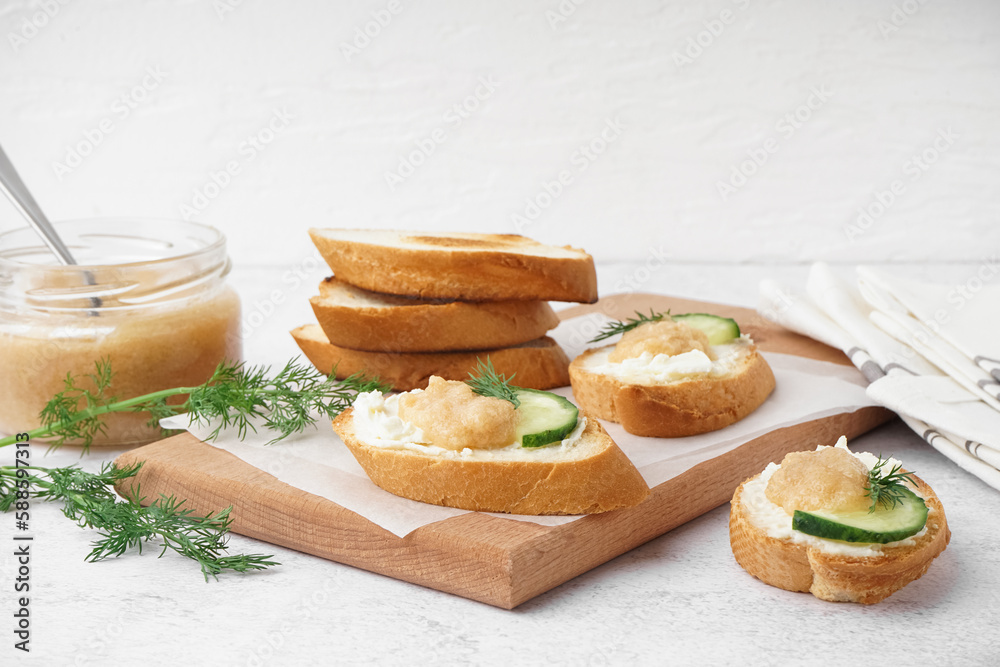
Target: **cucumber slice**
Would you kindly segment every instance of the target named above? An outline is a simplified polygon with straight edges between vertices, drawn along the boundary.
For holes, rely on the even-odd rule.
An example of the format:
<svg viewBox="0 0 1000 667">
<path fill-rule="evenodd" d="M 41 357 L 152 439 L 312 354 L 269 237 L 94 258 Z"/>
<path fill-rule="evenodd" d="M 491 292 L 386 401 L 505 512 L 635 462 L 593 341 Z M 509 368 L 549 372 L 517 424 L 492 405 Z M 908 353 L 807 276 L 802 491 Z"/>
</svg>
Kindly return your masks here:
<svg viewBox="0 0 1000 667">
<path fill-rule="evenodd" d="M 704 313 L 690 313 L 671 316 L 673 320 L 682 322 L 702 331 L 708 336 L 709 344 L 714 345 L 722 344 L 740 336 L 740 329 L 735 320 Z"/>
<path fill-rule="evenodd" d="M 795 530 L 819 537 L 850 542 L 873 543 L 886 543 L 904 539 L 919 532 L 925 525 L 928 511 L 924 501 L 908 489 L 903 489 L 903 496 L 894 508 L 890 509 L 879 505 L 874 512 L 860 511 L 840 513 L 818 511 L 808 512 L 797 510 L 793 513 L 792 526 Z"/>
<path fill-rule="evenodd" d="M 521 388 L 516 388 L 516 393 L 521 405 L 517 410 L 520 415 L 516 435 L 524 447 L 538 447 L 560 441 L 572 432 L 578 422 L 578 408 L 567 399 L 551 392 Z"/>
</svg>

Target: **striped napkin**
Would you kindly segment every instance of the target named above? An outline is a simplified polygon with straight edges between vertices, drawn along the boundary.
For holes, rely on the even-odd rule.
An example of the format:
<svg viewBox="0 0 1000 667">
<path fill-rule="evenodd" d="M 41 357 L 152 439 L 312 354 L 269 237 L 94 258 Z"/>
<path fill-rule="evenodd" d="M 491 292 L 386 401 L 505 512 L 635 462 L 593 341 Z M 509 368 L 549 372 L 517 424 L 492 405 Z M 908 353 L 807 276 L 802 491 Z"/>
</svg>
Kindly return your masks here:
<svg viewBox="0 0 1000 667">
<path fill-rule="evenodd" d="M 853 284 L 836 275 L 826 264 L 818 263 L 811 268 L 805 294 L 796 294 L 768 279 L 761 283 L 759 313 L 774 322 L 843 350 L 870 382 L 866 392 L 870 399 L 898 413 L 903 421 L 943 455 L 992 486 L 1000 490 L 1000 324 L 1000 285 L 989 285 L 983 277 L 959 286 L 930 285 L 909 281 L 861 266 Z"/>
</svg>

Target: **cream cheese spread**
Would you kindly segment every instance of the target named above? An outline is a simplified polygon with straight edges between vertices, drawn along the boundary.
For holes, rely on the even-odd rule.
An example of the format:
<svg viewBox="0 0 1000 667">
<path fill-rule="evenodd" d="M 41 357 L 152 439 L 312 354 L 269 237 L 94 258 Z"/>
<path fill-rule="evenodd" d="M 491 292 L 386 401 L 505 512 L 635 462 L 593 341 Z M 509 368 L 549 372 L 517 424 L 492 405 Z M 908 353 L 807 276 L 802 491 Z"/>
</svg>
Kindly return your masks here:
<svg viewBox="0 0 1000 667">
<path fill-rule="evenodd" d="M 568 452 L 579 441 L 586 426 L 586 417 L 580 417 L 576 426 L 570 434 L 560 442 L 536 448 L 523 448 L 518 440 L 498 449 L 478 449 L 466 448 L 459 451 L 444 448 L 429 442 L 420 428 L 400 418 L 398 414 L 399 394 L 386 397 L 377 390 L 357 395 L 353 404 L 353 425 L 359 440 L 370 446 L 391 449 L 409 450 L 428 455 L 457 459 L 477 460 L 542 458 L 546 460 L 557 459 Z M 417 388 L 410 393 L 423 391 Z"/>
<path fill-rule="evenodd" d="M 907 546 L 914 544 L 918 538 L 926 533 L 927 525 L 916 534 L 903 540 L 883 544 L 873 543 L 853 543 L 817 537 L 792 529 L 792 518 L 782 507 L 771 502 L 765 494 L 767 485 L 772 475 L 781 467 L 777 464 L 771 462 L 757 478 L 744 484 L 741 499 L 750 521 L 770 537 L 786 540 L 835 555 L 866 557 L 879 555 L 884 547 Z M 870 470 L 878 462 L 878 457 L 868 452 L 851 452 L 847 447 L 846 438 L 842 436 L 835 445 L 848 451 Z M 885 464 L 886 469 L 891 469 L 900 462 L 890 458 Z M 909 486 L 915 494 L 920 495 L 919 489 Z M 928 505 L 928 512 L 934 512 L 933 508 Z"/>
<path fill-rule="evenodd" d="M 637 384 L 662 384 L 701 375 L 707 375 L 716 377 L 729 375 L 736 370 L 742 360 L 749 352 L 753 343 L 749 337 L 743 336 L 731 343 L 710 346 L 711 358 L 699 349 L 692 350 L 674 355 L 658 354 L 654 355 L 647 351 L 636 357 L 612 363 L 608 358 L 614 348 L 610 347 L 595 351 L 585 360 L 584 367 L 588 372 L 612 376 L 622 381 Z"/>
</svg>

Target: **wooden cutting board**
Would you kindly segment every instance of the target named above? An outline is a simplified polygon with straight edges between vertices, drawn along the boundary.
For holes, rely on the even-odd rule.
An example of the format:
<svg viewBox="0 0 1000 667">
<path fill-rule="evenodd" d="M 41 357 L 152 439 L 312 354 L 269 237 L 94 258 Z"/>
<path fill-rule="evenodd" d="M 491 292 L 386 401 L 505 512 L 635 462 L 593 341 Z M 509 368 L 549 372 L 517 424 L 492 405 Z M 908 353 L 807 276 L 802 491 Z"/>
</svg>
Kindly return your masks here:
<svg viewBox="0 0 1000 667">
<path fill-rule="evenodd" d="M 337 504 L 292 487 L 228 454 L 185 433 L 127 452 L 116 459 L 119 466 L 145 461 L 139 475 L 125 484 L 140 484 L 145 496 L 172 495 L 186 500 L 197 512 L 208 513 L 232 505 L 233 532 L 510 610 L 550 589 L 729 501 L 738 484 L 791 451 L 810 449 L 845 435 L 850 439 L 892 418 L 892 413 L 879 407 L 869 407 L 769 432 L 653 488 L 650 497 L 637 507 L 588 517 L 558 526 L 545 526 L 476 513 L 465 514 L 419 528 L 402 539 Z M 640 311 L 704 312 L 734 317 L 762 349 L 848 365 L 848 359 L 839 351 L 776 326 L 748 309 L 647 294 L 628 294 L 602 299 L 598 304 L 573 307 L 559 313 L 563 319 L 597 311 L 622 319 Z"/>
</svg>

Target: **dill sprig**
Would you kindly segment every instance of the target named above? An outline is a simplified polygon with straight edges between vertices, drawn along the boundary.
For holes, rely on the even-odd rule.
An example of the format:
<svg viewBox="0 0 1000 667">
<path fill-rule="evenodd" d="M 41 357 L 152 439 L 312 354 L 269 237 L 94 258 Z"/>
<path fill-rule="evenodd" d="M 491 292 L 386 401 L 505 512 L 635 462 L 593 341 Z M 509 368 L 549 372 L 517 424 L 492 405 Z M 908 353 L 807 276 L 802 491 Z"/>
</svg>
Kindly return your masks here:
<svg viewBox="0 0 1000 667">
<path fill-rule="evenodd" d="M 482 396 L 498 398 L 512 403 L 516 409 L 520 407 L 520 401 L 515 391 L 516 387 L 510 384 L 516 374 L 512 374 L 510 378 L 506 378 L 504 374 L 498 374 L 493 365 L 491 359 L 487 356 L 485 363 L 482 359 L 477 359 L 477 366 L 474 372 L 469 372 L 469 379 L 465 381 L 475 393 Z"/>
<path fill-rule="evenodd" d="M 220 366 L 208 382 L 192 391 L 183 407 L 195 422 L 220 420 L 209 438 L 214 438 L 225 428 L 235 425 L 242 440 L 249 429 L 255 432 L 254 418 L 261 418 L 266 429 L 277 434 L 268 444 L 274 443 L 315 423 L 317 412 L 321 417 L 333 419 L 351 405 L 358 394 L 377 390 L 384 394 L 393 388 L 375 378 L 368 378 L 359 372 L 341 380 L 321 373 L 311 366 L 292 360 L 277 374 L 272 376 L 268 367 Z"/>
<path fill-rule="evenodd" d="M 358 373 L 339 381 L 293 359 L 274 375 L 267 367 L 245 367 L 241 364 L 220 363 L 209 380 L 199 386 L 173 388 L 123 400 L 108 394 L 114 377 L 109 360 L 97 361 L 94 373 L 81 376 L 66 375 L 64 389 L 47 403 L 41 414 L 42 426 L 28 432 L 30 439 L 48 442 L 52 449 L 70 440 L 86 449 L 105 428 L 102 415 L 118 412 L 146 412 L 154 426 L 164 417 L 187 413 L 194 422 L 219 421 L 208 439 L 216 438 L 224 428 L 235 426 L 241 440 L 259 419 L 264 428 L 277 434 L 272 443 L 308 427 L 320 417 L 333 418 L 349 406 L 359 392 L 391 390 L 389 386 Z M 106 462 L 98 474 L 87 472 L 78 467 L 0 466 L 0 511 L 7 512 L 27 489 L 34 498 L 63 503 L 63 514 L 82 527 L 96 529 L 101 536 L 86 559 L 90 562 L 120 556 L 156 539 L 163 555 L 169 549 L 198 562 L 207 581 L 225 571 L 247 572 L 279 564 L 262 555 L 226 555 L 226 544 L 231 524 L 231 507 L 200 517 L 180 499 L 163 495 L 145 505 L 137 485 L 119 501 L 114 490 L 116 483 L 137 475 L 142 463 L 124 469 Z M 0 447 L 15 444 L 17 435 L 0 439 Z"/>
<path fill-rule="evenodd" d="M 311 366 L 293 359 L 275 374 L 267 367 L 252 367 L 226 362 L 219 365 L 208 380 L 200 386 L 171 388 L 123 400 L 107 394 L 114 377 L 109 360 L 99 360 L 95 365 L 95 373 L 81 376 L 66 375 L 63 389 L 48 402 L 41 412 L 42 426 L 27 433 L 33 440 L 45 440 L 53 449 L 71 441 L 87 450 L 96 436 L 106 431 L 102 415 L 118 412 L 146 412 L 150 417 L 150 425 L 157 426 L 161 418 L 187 413 L 195 423 L 219 421 L 209 439 L 216 438 L 223 429 L 234 426 L 242 440 L 248 430 L 256 432 L 254 421 L 261 418 L 264 428 L 277 434 L 270 444 L 302 430 L 316 422 L 317 418 L 333 418 L 350 406 L 357 394 L 374 390 L 389 391 L 392 387 L 358 372 L 342 380 L 321 373 Z M 14 444 L 14 435 L 0 440 L 0 447 Z"/>
<path fill-rule="evenodd" d="M 629 318 L 623 321 L 618 321 L 608 322 L 602 330 L 593 338 L 588 342 L 595 343 L 610 338 L 618 334 L 622 334 L 635 328 L 643 324 L 661 321 L 670 315 L 670 311 L 655 313 L 651 307 L 649 315 L 644 314 L 635 310 L 636 318 Z"/>
<path fill-rule="evenodd" d="M 880 454 L 878 460 L 869 473 L 865 495 L 871 499 L 871 504 L 869 508 L 869 513 L 874 512 L 879 505 L 891 509 L 901 502 L 904 496 L 905 487 L 904 482 L 914 483 L 911 477 L 912 472 L 901 472 L 901 464 L 896 464 L 887 474 L 883 469 L 888 459 L 883 460 Z"/>
<path fill-rule="evenodd" d="M 145 507 L 138 486 L 119 503 L 114 490 L 115 483 L 134 477 L 143 463 L 119 469 L 114 463 L 105 463 L 99 473 L 86 472 L 78 467 L 48 468 L 33 466 L 0 466 L 0 511 L 6 511 L 14 504 L 19 486 L 28 483 L 32 497 L 64 504 L 61 512 L 79 526 L 98 530 L 101 539 L 94 541 L 86 560 L 92 562 L 122 555 L 134 548 L 141 552 L 144 544 L 159 540 L 160 556 L 171 550 L 198 562 L 206 581 L 226 571 L 243 572 L 279 565 L 270 555 L 249 554 L 227 555 L 227 544 L 231 523 L 231 506 L 219 512 L 202 517 L 173 497 L 162 496 Z"/>
</svg>

